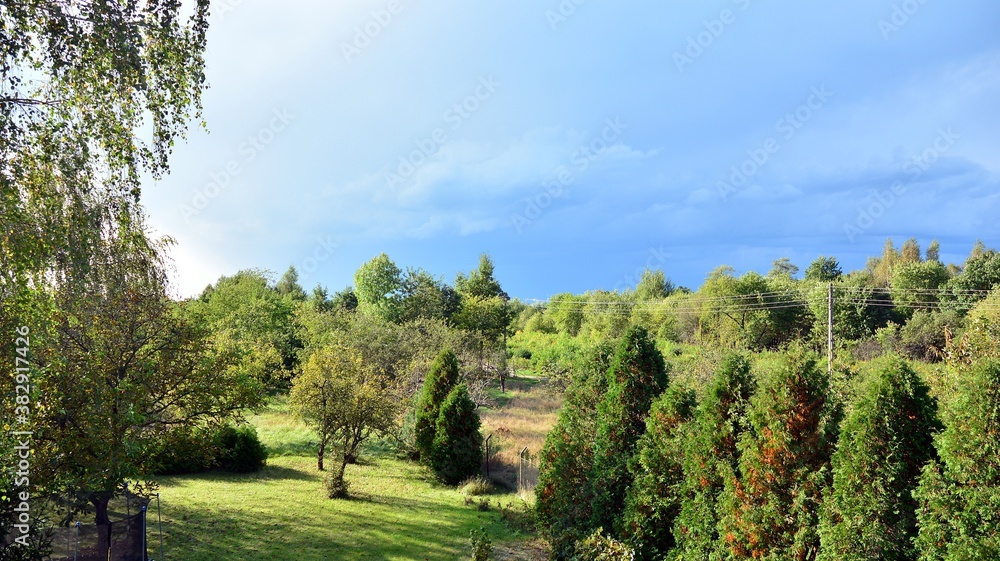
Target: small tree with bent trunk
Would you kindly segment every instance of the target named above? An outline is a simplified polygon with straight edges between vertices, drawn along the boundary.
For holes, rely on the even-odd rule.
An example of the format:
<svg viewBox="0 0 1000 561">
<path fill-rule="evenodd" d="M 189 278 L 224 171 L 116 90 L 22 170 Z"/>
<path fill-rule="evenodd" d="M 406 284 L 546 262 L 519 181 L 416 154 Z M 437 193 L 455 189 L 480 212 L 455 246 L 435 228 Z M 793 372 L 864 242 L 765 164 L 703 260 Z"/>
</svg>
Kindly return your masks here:
<svg viewBox="0 0 1000 561">
<path fill-rule="evenodd" d="M 333 446 L 340 460 L 337 471 L 329 475 L 328 488 L 330 499 L 347 497 L 347 485 L 344 479 L 346 465 L 356 456 L 361 445 L 372 436 L 391 430 L 396 420 L 396 405 L 398 401 L 394 395 L 392 384 L 363 363 L 360 351 L 344 343 L 334 342 L 313 354 L 305 365 L 301 374 L 293 380 L 290 401 L 297 415 L 311 425 L 319 434 L 318 467 L 322 471 L 326 447 Z"/>
</svg>

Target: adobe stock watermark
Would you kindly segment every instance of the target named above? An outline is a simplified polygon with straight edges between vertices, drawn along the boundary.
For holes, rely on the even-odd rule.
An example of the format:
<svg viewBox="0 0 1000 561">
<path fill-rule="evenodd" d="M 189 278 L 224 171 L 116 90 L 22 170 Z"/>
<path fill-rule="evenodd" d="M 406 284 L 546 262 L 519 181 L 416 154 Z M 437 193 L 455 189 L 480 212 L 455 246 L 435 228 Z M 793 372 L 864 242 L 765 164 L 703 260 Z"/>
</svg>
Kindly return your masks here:
<svg viewBox="0 0 1000 561">
<path fill-rule="evenodd" d="M 858 213 L 853 223 L 843 223 L 843 229 L 849 241 L 853 243 L 857 237 L 862 235 L 897 202 L 900 197 L 906 193 L 907 185 L 898 180 L 892 183 L 887 190 L 874 190 L 862 203 L 857 209 Z M 910 184 L 916 182 L 945 154 L 949 151 L 960 137 L 948 127 L 939 129 L 938 134 L 931 146 L 927 147 L 922 153 L 914 157 L 903 166 L 903 171 L 907 173 Z"/>
<path fill-rule="evenodd" d="M 533 196 L 524 198 L 525 207 L 521 213 L 513 213 L 510 218 L 518 234 L 522 233 L 526 227 L 539 218 L 547 208 L 568 191 L 568 187 L 575 183 L 578 175 L 589 169 L 592 163 L 604 156 L 609 149 L 620 141 L 623 133 L 629 127 L 616 117 L 606 119 L 604 127 L 599 135 L 580 145 L 571 154 L 569 160 L 572 167 L 564 165 L 559 166 L 550 173 L 551 178 L 544 181 L 542 189 Z"/>
<path fill-rule="evenodd" d="M 251 162 L 273 142 L 277 134 L 285 129 L 295 116 L 283 108 L 274 110 L 267 126 L 261 128 L 255 134 L 251 135 L 237 147 L 237 153 L 243 158 L 234 158 L 228 161 L 222 169 L 209 174 L 210 181 L 200 188 L 195 190 L 188 204 L 181 205 L 179 209 L 186 222 L 190 222 L 190 218 L 198 214 L 225 189 L 230 185 L 233 179 L 241 174 L 245 166 Z"/>
<path fill-rule="evenodd" d="M 586 3 L 587 0 L 562 0 L 556 8 L 547 10 L 544 15 L 552 30 L 554 31 L 576 13 L 579 7 Z"/>
<path fill-rule="evenodd" d="M 888 19 L 881 19 L 877 22 L 878 28 L 883 37 L 884 41 L 889 41 L 891 35 L 897 32 L 910 21 L 911 17 L 915 15 L 929 0 L 906 0 L 897 4 L 893 4 L 891 13 Z"/>
<path fill-rule="evenodd" d="M 17 443 L 13 448 L 15 459 L 13 487 L 16 491 L 12 501 L 16 505 L 13 509 L 15 515 L 13 527 L 14 543 L 23 546 L 29 546 L 32 520 L 30 502 L 31 498 L 30 485 L 32 446 L 31 411 L 31 366 L 29 360 L 30 330 L 26 325 L 15 328 L 15 350 L 14 363 L 15 369 L 14 420 L 16 429 L 10 433 Z"/>
<path fill-rule="evenodd" d="M 406 8 L 400 0 L 390 0 L 384 7 L 370 12 L 370 17 L 364 24 L 355 27 L 355 32 L 350 42 L 344 40 L 341 44 L 341 53 L 349 65 L 368 48 L 372 43 L 395 19 Z"/>
<path fill-rule="evenodd" d="M 791 112 L 787 113 L 776 122 L 774 126 L 775 132 L 780 133 L 780 139 L 773 137 L 768 137 L 758 146 L 750 148 L 746 151 L 747 157 L 744 161 L 731 167 L 730 174 L 727 181 L 717 181 L 717 189 L 721 198 L 726 201 L 730 195 L 747 186 L 753 177 L 770 162 L 772 157 L 780 151 L 783 142 L 788 142 L 795 136 L 800 129 L 820 111 L 834 94 L 826 89 L 826 85 L 812 86 L 809 95 L 804 103 Z"/>
<path fill-rule="evenodd" d="M 738 11 L 727 8 L 720 11 L 717 18 L 707 20 L 703 20 L 703 30 L 693 35 L 688 35 L 686 45 L 683 50 L 673 52 L 672 59 L 678 72 L 683 73 L 686 66 L 691 65 L 707 51 L 722 35 L 728 27 L 734 24 L 737 20 L 738 13 L 747 10 L 750 6 L 752 0 L 730 0 L 738 6 Z"/>
<path fill-rule="evenodd" d="M 390 189 L 394 189 L 414 176 L 417 170 L 437 154 L 440 149 L 449 139 L 447 130 L 442 127 L 437 127 L 427 136 L 414 142 L 416 148 L 406 155 L 400 157 L 395 169 L 385 172 L 385 178 L 386 184 Z M 449 127 L 452 132 L 456 131 L 481 108 L 483 104 L 491 98 L 503 84 L 495 81 L 492 74 L 484 77 L 480 77 L 478 83 L 470 94 L 455 103 L 442 114 L 442 119 Z"/>
<path fill-rule="evenodd" d="M 614 292 L 637 286 L 642 277 L 642 274 L 647 270 L 653 270 L 662 269 L 672 254 L 665 252 L 663 246 L 656 248 L 649 247 L 648 251 L 648 255 L 644 266 L 636 268 L 634 272 L 626 276 L 618 283 L 613 288 Z"/>
<path fill-rule="evenodd" d="M 237 7 L 243 4 L 244 0 L 216 0 L 212 6 L 212 17 L 220 22 L 224 20 L 228 14 L 235 11 Z M 218 11 L 214 9 L 218 7 Z"/>
<path fill-rule="evenodd" d="M 308 275 L 316 272 L 321 264 L 335 255 L 335 251 L 339 248 L 341 244 L 331 236 L 327 235 L 328 236 L 316 238 L 316 245 L 310 255 L 302 260 L 298 269 Z"/>
</svg>

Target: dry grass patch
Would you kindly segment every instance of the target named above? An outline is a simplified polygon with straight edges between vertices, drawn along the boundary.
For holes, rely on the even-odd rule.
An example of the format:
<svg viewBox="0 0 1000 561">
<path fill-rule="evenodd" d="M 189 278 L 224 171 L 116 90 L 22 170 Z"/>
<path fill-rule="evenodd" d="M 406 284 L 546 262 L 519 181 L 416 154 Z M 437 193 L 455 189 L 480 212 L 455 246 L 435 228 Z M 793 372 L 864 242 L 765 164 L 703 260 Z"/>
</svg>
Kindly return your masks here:
<svg viewBox="0 0 1000 561">
<path fill-rule="evenodd" d="M 481 411 L 482 429 L 484 436 L 493 435 L 490 444 L 490 479 L 513 490 L 518 490 L 519 453 L 527 446 L 526 458 L 530 461 L 525 466 L 523 476 L 529 492 L 537 481 L 537 459 L 548 433 L 556 423 L 563 400 L 562 393 L 550 387 L 545 379 L 527 376 L 520 376 L 507 381 L 507 392 L 501 395 L 496 388 L 494 396 L 501 405 L 495 408 L 486 408 Z"/>
</svg>

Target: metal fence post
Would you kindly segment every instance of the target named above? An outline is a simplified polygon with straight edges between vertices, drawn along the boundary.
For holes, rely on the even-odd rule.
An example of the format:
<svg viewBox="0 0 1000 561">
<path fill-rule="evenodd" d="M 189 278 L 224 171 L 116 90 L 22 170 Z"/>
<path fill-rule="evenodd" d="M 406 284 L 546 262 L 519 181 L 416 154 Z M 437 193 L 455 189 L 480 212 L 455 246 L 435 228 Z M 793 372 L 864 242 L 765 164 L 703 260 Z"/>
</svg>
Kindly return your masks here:
<svg viewBox="0 0 1000 561">
<path fill-rule="evenodd" d="M 71 492 L 72 491 L 68 490 L 67 495 L 67 515 L 66 519 L 67 523 L 67 529 L 69 529 L 69 525 L 72 518 L 72 507 Z M 70 549 L 71 533 L 67 531 L 67 549 L 66 553 L 68 558 L 70 553 Z"/>
<path fill-rule="evenodd" d="M 485 464 L 485 473 L 487 479 L 490 475 L 489 471 L 490 441 L 493 435 L 492 432 L 487 438 L 485 442 L 486 453 Z"/>
<path fill-rule="evenodd" d="M 524 487 L 523 478 L 524 456 L 528 449 L 526 445 L 519 453 L 519 460 L 518 483 L 518 492 L 523 494 Z"/>
<path fill-rule="evenodd" d="M 160 511 L 160 497 L 159 493 L 156 493 L 157 507 L 158 523 L 159 531 L 160 553 L 160 561 L 164 561 L 163 544 L 162 525 L 162 521 Z"/>
</svg>

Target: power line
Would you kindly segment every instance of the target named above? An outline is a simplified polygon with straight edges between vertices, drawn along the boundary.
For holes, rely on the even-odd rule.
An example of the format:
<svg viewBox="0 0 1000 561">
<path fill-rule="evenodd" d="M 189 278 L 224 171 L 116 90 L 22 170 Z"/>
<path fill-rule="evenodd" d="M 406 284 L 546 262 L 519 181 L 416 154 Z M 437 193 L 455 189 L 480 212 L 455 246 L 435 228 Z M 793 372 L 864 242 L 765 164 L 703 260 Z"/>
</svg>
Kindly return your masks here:
<svg viewBox="0 0 1000 561">
<path fill-rule="evenodd" d="M 630 313 L 634 311 L 671 311 L 677 313 L 739 313 L 809 307 L 820 304 L 820 293 L 814 290 L 809 296 L 802 291 L 772 291 L 729 296 L 693 297 L 654 301 L 612 300 L 588 300 L 585 296 L 558 302 L 535 300 L 542 306 L 557 306 L 563 310 L 599 315 Z M 836 292 L 839 288 L 842 293 L 837 299 L 837 303 L 877 307 L 922 310 L 954 309 L 967 310 L 983 305 L 986 309 L 1000 309 L 1000 304 L 945 302 L 927 298 L 943 294 L 931 289 L 892 289 L 877 287 L 834 287 Z M 970 295 L 984 295 L 992 292 L 985 290 L 970 290 L 944 294 L 964 293 Z M 891 296 L 913 296 L 911 300 L 895 301 Z"/>
</svg>

